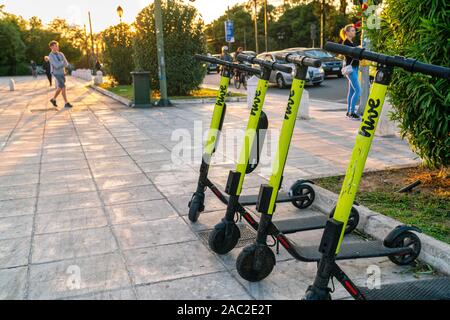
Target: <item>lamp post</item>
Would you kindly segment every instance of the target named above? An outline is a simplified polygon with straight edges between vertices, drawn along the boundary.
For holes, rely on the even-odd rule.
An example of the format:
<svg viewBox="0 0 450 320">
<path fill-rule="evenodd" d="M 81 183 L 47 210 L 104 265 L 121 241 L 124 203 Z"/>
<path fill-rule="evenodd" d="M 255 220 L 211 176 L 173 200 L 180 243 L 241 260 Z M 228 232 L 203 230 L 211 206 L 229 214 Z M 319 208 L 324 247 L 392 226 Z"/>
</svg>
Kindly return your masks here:
<svg viewBox="0 0 450 320">
<path fill-rule="evenodd" d="M 117 8 L 117 13 L 119 17 L 120 21 L 121 24 L 122 22 L 123 10 L 121 6 L 119 5 Z"/>
</svg>

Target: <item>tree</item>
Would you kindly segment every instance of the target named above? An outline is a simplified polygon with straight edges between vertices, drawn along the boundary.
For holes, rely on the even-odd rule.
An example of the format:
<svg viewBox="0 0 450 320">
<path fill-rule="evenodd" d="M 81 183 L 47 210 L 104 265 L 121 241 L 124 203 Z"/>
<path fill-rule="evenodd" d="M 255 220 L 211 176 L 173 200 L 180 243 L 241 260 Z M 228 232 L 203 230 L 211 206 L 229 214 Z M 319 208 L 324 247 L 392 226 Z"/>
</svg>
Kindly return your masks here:
<svg viewBox="0 0 450 320">
<path fill-rule="evenodd" d="M 450 116 L 450 88 L 448 80 L 433 78 L 417 73 L 413 74 L 397 68 L 394 74 L 390 88 L 390 99 L 394 108 L 393 119 L 399 121 L 402 136 L 407 139 L 413 149 L 429 167 L 444 167 L 450 165 L 450 136 L 449 132 Z M 444 0 L 385 0 L 383 10 L 381 14 L 381 29 L 367 29 L 373 49 L 387 54 L 400 55 L 421 60 L 427 63 L 450 67 L 450 45 L 449 41 L 450 19 L 448 12 L 448 3 Z"/>
<path fill-rule="evenodd" d="M 206 50 L 206 42 L 203 30 L 204 25 L 196 8 L 190 5 L 187 5 L 175 0 L 171 0 L 162 3 L 163 30 L 165 46 L 165 56 L 168 90 L 168 95 L 185 95 L 197 88 L 202 82 L 205 74 L 205 70 L 199 62 L 194 59 L 194 54 L 199 53 L 204 53 Z M 135 24 L 136 34 L 134 44 L 134 59 L 137 70 L 143 70 L 150 71 L 151 79 L 151 87 L 155 89 L 159 88 L 158 66 L 154 17 L 154 5 L 152 4 L 145 8 L 138 14 Z"/>
<path fill-rule="evenodd" d="M 111 27 L 102 32 L 103 40 L 105 43 L 105 50 L 103 54 L 105 67 L 107 72 L 120 84 L 130 84 L 132 79 L 130 72 L 132 72 L 134 68 L 133 56 L 133 34 L 130 25 L 125 23 L 121 23 Z"/>
<path fill-rule="evenodd" d="M 0 56 L 0 75 L 14 75 L 18 73 L 23 74 L 28 71 L 23 64 L 25 60 L 25 50 L 26 48 L 21 36 L 21 32 L 25 29 L 25 23 L 23 18 L 10 14 L 4 11 L 4 5 L 0 5 L 0 48 L 2 48 L 2 52 Z"/>
</svg>

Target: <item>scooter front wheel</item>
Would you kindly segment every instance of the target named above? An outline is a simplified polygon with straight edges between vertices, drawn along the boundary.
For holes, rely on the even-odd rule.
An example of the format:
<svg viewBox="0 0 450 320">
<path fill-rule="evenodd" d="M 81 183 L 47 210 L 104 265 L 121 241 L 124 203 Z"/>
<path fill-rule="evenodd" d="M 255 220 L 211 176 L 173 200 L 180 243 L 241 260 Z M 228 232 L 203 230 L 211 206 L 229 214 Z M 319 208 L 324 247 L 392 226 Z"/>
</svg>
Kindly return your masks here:
<svg viewBox="0 0 450 320">
<path fill-rule="evenodd" d="M 240 231 L 236 224 L 232 222 L 222 222 L 216 225 L 214 229 L 210 234 L 208 243 L 211 249 L 216 253 L 222 255 L 227 253 L 234 249 L 238 242 L 240 237 Z"/>
<path fill-rule="evenodd" d="M 269 276 L 273 269 L 276 263 L 275 255 L 271 249 L 266 245 L 257 244 L 253 244 L 243 249 L 239 255 L 236 262 L 237 271 L 242 278 L 250 282 L 257 282 L 262 280 Z"/>
<path fill-rule="evenodd" d="M 410 264 L 416 260 L 420 253 L 421 249 L 421 242 L 419 237 L 415 234 L 411 232 L 407 231 L 399 234 L 392 242 L 393 243 L 389 246 L 394 248 L 407 247 L 411 247 L 413 251 L 409 254 L 403 255 L 393 255 L 387 257 L 394 263 L 401 266 Z"/>
<path fill-rule="evenodd" d="M 204 194 L 202 194 L 194 193 L 190 202 L 189 203 L 189 212 L 188 217 L 191 222 L 195 223 L 198 219 L 201 212 L 204 211 Z"/>
<path fill-rule="evenodd" d="M 348 221 L 345 229 L 345 234 L 349 234 L 354 231 L 357 227 L 359 223 L 360 218 L 358 210 L 354 207 L 352 206 Z M 336 208 L 337 207 L 334 207 L 330 214 L 330 218 L 333 218 Z"/>
<path fill-rule="evenodd" d="M 314 189 L 310 186 L 300 181 L 298 181 L 292 185 L 290 189 L 289 193 L 291 197 L 296 197 L 301 196 L 301 199 L 297 200 L 293 200 L 292 203 L 294 206 L 300 209 L 305 209 L 312 205 L 315 199 L 315 193 Z"/>
</svg>

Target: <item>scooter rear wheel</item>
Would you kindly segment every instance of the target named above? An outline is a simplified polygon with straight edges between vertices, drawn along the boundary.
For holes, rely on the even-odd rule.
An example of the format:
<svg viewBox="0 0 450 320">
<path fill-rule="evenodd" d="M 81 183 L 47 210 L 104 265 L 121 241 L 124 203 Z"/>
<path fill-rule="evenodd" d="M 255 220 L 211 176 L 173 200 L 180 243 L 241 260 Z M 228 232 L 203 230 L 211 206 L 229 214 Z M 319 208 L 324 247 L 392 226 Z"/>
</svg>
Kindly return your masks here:
<svg viewBox="0 0 450 320">
<path fill-rule="evenodd" d="M 265 245 L 252 244 L 243 249 L 239 255 L 236 262 L 237 271 L 242 278 L 250 282 L 257 282 L 262 280 L 268 276 L 272 271 L 276 263 L 275 255 L 271 249 Z M 258 259 L 259 266 L 255 266 L 256 259 Z"/>
<path fill-rule="evenodd" d="M 222 255 L 227 253 L 234 249 L 238 242 L 240 237 L 240 231 L 235 223 L 228 222 L 226 223 L 222 222 L 216 225 L 214 229 L 210 234 L 208 243 L 211 249 L 216 253 Z"/>
<path fill-rule="evenodd" d="M 296 207 L 300 209 L 305 209 L 312 205 L 315 199 L 315 193 L 314 189 L 310 186 L 300 181 L 298 181 L 292 185 L 289 192 L 291 197 L 300 196 L 304 196 L 304 199 L 300 200 L 296 200 L 292 201 L 292 204 Z"/>
<path fill-rule="evenodd" d="M 418 236 L 411 232 L 407 231 L 400 234 L 392 241 L 392 245 L 390 247 L 394 248 L 405 247 L 412 247 L 413 251 L 411 254 L 403 255 L 393 255 L 387 257 L 394 263 L 401 266 L 410 264 L 416 260 L 420 253 L 421 249 L 421 242 Z"/>
</svg>

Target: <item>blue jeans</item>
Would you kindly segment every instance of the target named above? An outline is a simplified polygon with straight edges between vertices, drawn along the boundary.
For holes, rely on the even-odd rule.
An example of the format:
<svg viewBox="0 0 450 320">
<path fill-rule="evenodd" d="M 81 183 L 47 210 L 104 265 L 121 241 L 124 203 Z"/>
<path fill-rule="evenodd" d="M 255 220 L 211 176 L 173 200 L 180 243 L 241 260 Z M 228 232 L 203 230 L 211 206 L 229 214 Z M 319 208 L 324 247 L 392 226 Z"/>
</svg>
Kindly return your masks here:
<svg viewBox="0 0 450 320">
<path fill-rule="evenodd" d="M 353 72 L 346 76 L 349 82 L 349 86 L 347 98 L 347 109 L 348 113 L 355 113 L 355 111 L 356 105 L 360 97 L 361 93 L 361 88 L 359 83 L 358 74 L 359 68 L 354 66 L 352 67 L 353 71 Z"/>
</svg>

